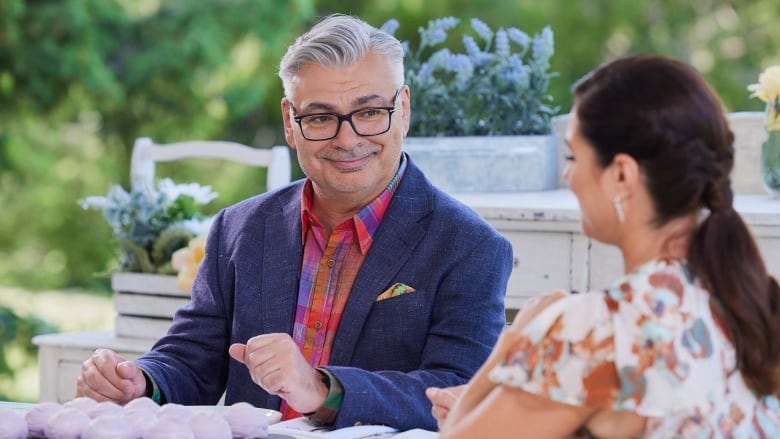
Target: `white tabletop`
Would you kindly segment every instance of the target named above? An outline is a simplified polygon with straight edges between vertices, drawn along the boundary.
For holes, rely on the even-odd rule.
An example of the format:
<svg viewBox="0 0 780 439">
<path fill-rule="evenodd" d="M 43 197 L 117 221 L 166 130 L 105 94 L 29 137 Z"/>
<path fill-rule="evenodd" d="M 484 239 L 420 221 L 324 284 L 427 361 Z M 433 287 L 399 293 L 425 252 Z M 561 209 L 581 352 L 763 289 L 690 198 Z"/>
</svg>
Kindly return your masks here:
<svg viewBox="0 0 780 439">
<path fill-rule="evenodd" d="M 452 195 L 475 210 L 488 220 L 523 220 L 546 221 L 580 222 L 580 213 L 577 199 L 568 188 L 548 191 L 534 192 L 457 193 Z M 735 209 L 740 213 L 747 224 L 752 225 L 768 225 L 775 226 L 780 225 L 780 198 L 762 194 L 736 194 L 734 201 Z"/>
<path fill-rule="evenodd" d="M 0 401 L 0 409 L 9 409 L 17 411 L 25 412 L 36 404 L 30 403 L 16 402 L 4 401 Z"/>
</svg>

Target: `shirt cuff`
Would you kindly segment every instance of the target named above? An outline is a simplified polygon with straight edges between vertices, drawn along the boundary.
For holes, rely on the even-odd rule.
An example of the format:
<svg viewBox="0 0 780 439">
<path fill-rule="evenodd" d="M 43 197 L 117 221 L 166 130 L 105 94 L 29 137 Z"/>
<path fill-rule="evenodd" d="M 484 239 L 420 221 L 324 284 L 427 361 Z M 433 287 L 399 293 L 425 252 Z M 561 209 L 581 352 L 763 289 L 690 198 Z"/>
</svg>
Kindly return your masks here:
<svg viewBox="0 0 780 439">
<path fill-rule="evenodd" d="M 153 378 L 145 371 L 141 369 L 142 372 L 146 381 L 146 396 L 150 398 L 155 402 L 161 405 L 166 403 L 165 397 L 162 394 L 157 384 Z"/>
<path fill-rule="evenodd" d="M 309 420 L 313 424 L 317 426 L 329 426 L 334 425 L 343 401 L 344 391 L 343 387 L 336 377 L 329 371 L 325 368 L 319 367 L 315 369 L 322 375 L 322 380 L 328 388 L 328 393 L 325 400 L 320 407 L 313 412 L 304 414 Z"/>
</svg>

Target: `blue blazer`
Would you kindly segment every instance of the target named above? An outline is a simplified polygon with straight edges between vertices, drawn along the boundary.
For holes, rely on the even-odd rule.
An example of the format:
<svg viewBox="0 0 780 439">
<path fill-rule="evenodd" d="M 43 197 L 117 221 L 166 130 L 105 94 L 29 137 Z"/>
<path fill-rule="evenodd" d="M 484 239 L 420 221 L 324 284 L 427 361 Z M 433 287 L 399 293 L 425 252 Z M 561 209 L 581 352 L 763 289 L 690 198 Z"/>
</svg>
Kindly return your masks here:
<svg viewBox="0 0 780 439">
<path fill-rule="evenodd" d="M 351 290 L 332 349 L 328 368 L 343 385 L 345 394 L 335 427 L 366 423 L 385 424 L 404 430 L 414 428 L 437 429 L 424 391 L 427 386 L 452 386 L 466 383 L 485 360 L 505 324 L 504 297 L 513 259 L 511 244 L 476 213 L 432 185 L 411 161 L 391 202 Z M 228 346 L 263 333 L 292 333 L 302 255 L 301 222 L 301 180 L 275 191 L 255 196 L 221 211 L 216 217 L 205 246 L 207 251 L 194 284 L 191 303 L 179 310 L 167 335 L 136 363 L 154 379 L 169 402 L 194 405 L 215 404 L 226 390 L 226 404 L 245 401 L 264 408 L 279 409 L 280 398 L 269 395 L 252 382 L 246 367 L 228 356 Z M 398 282 L 412 287 L 415 291 L 376 302 L 377 296 Z"/>
</svg>

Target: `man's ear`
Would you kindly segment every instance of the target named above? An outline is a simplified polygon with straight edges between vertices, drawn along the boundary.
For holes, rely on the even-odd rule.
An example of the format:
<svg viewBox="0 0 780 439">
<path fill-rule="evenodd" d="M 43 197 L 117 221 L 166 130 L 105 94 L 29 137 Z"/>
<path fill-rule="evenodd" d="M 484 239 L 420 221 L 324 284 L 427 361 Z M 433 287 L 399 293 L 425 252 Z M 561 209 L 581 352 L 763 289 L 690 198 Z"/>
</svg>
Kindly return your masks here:
<svg viewBox="0 0 780 439">
<path fill-rule="evenodd" d="M 285 138 L 288 144 L 292 149 L 296 149 L 296 143 L 294 134 L 295 124 L 291 114 L 291 104 L 287 98 L 283 97 L 281 100 L 281 110 L 283 122 L 284 132 Z"/>
<path fill-rule="evenodd" d="M 411 115 L 410 100 L 411 98 L 410 93 L 410 89 L 407 85 L 403 85 L 401 91 L 401 103 L 403 114 L 403 118 L 402 118 L 404 129 L 404 138 L 408 135 L 410 124 Z"/>
</svg>

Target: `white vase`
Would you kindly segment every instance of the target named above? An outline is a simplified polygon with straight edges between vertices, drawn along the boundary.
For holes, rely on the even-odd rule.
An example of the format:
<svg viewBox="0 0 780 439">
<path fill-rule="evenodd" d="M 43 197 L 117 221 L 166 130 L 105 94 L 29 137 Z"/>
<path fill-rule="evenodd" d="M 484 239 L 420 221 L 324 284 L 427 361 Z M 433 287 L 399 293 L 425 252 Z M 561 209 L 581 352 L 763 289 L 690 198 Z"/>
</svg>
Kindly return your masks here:
<svg viewBox="0 0 780 439">
<path fill-rule="evenodd" d="M 780 197 L 780 131 L 769 131 L 767 139 L 763 143 L 761 149 L 761 166 L 762 180 L 765 188 L 769 194 L 775 197 Z"/>
<path fill-rule="evenodd" d="M 410 137 L 405 140 L 404 149 L 432 182 L 441 189 L 452 193 L 475 192 L 518 192 L 552 190 L 558 188 L 559 176 L 558 158 L 559 154 L 555 133 L 548 135 L 508 136 L 418 137 Z"/>
</svg>

